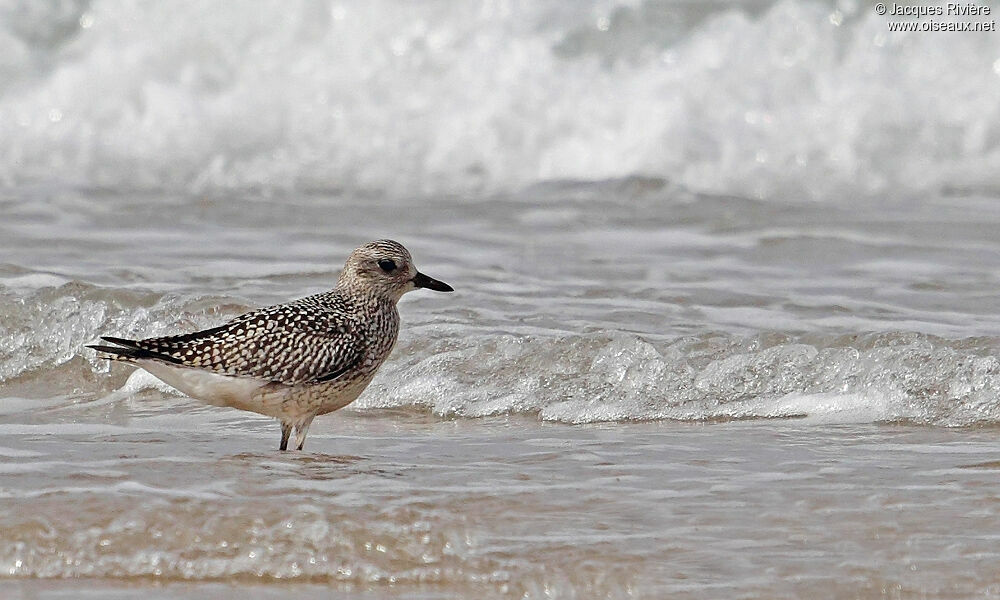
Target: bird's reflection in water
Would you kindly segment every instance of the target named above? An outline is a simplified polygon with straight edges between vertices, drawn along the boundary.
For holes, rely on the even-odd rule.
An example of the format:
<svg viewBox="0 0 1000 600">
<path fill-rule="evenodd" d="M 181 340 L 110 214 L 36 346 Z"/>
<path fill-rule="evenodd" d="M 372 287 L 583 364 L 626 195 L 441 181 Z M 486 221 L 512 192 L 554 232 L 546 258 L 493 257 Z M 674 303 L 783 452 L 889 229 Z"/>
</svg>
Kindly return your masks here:
<svg viewBox="0 0 1000 600">
<path fill-rule="evenodd" d="M 343 479 L 359 476 L 370 476 L 396 478 L 405 475 L 400 471 L 388 470 L 368 464 L 369 458 L 355 455 L 338 455 L 323 453 L 290 453 L 278 455 L 274 453 L 253 453 L 247 452 L 226 457 L 223 461 L 231 463 L 240 463 L 269 477 L 294 478 L 302 480 L 321 481 Z"/>
</svg>

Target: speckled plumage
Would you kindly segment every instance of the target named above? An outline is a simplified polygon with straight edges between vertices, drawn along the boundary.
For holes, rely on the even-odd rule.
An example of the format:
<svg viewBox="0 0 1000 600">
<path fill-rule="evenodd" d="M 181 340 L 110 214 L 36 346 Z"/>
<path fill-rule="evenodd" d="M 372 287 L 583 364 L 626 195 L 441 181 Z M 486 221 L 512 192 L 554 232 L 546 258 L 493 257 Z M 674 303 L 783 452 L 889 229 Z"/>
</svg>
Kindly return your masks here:
<svg viewBox="0 0 1000 600">
<path fill-rule="evenodd" d="M 188 395 L 211 404 L 248 410 L 277 418 L 282 424 L 281 450 L 285 450 L 292 426 L 296 428 L 296 445 L 301 450 L 312 418 L 344 407 L 359 396 L 394 347 L 400 324 L 396 303 L 403 294 L 419 287 L 451 292 L 450 286 L 417 272 L 407 249 L 392 240 L 379 240 L 360 247 L 349 257 L 335 289 L 299 300 L 246 313 L 220 326 L 188 334 L 137 340 L 108 337 L 101 338 L 118 346 L 90 345 L 110 359 L 134 363 Z"/>
</svg>

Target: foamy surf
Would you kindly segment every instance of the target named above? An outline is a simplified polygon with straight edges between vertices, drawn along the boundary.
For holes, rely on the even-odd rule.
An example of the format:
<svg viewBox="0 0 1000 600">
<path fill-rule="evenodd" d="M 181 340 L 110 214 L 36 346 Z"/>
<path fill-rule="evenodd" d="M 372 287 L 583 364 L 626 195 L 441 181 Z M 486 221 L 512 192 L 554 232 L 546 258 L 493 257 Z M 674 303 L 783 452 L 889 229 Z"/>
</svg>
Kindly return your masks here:
<svg viewBox="0 0 1000 600">
<path fill-rule="evenodd" d="M 479 417 L 516 413 L 537 414 L 540 419 L 573 423 L 666 419 L 688 421 L 743 419 L 805 418 L 812 423 L 857 423 L 908 422 L 952 426 L 996 423 L 1000 418 L 1000 406 L 994 394 L 1000 386 L 1000 362 L 991 353 L 997 339 L 947 340 L 899 332 L 860 337 L 849 341 L 839 337 L 809 344 L 765 336 L 746 338 L 714 335 L 654 343 L 633 335 L 543 337 L 525 336 L 474 337 L 457 344 L 452 340 L 429 346 L 425 339 L 402 345 L 400 353 L 408 358 L 387 365 L 385 374 L 373 384 L 375 390 L 359 399 L 358 407 L 422 406 L 443 417 Z"/>
<path fill-rule="evenodd" d="M 950 339 L 909 332 L 889 332 L 850 336 L 814 334 L 799 338 L 775 332 L 747 336 L 713 333 L 678 338 L 617 333 L 571 334 L 540 331 L 500 335 L 471 332 L 455 338 L 449 330 L 426 325 L 404 336 L 392 358 L 355 406 L 359 409 L 418 407 L 439 416 L 475 418 L 508 414 L 531 414 L 543 420 L 577 423 L 668 419 L 688 421 L 739 419 L 809 418 L 811 422 L 908 422 L 952 426 L 1000 422 L 1000 407 L 993 392 L 1000 387 L 1000 363 L 992 352 L 997 338 Z M 184 303 L 154 304 L 153 308 L 118 306 L 86 296 L 106 297 L 109 292 L 93 289 L 79 297 L 57 299 L 23 344 L 9 348 L 0 369 L 12 379 L 29 381 L 59 373 L 61 390 L 75 390 L 74 400 L 55 398 L 49 401 L 7 399 L 3 410 L 11 414 L 61 406 L 91 408 L 125 400 L 143 391 L 172 395 L 177 392 L 143 371 L 117 366 L 108 380 L 109 365 L 87 354 L 82 345 L 118 326 L 127 335 L 153 335 L 178 329 L 166 323 L 190 323 L 192 328 L 216 323 L 218 316 L 188 312 Z M 84 393 L 98 381 L 122 381 L 117 387 L 99 387 Z"/>
<path fill-rule="evenodd" d="M 16 185 L 58 176 L 63 182 L 88 186 L 204 191 L 242 189 L 328 190 L 369 189 L 400 195 L 514 190 L 540 181 L 619 178 L 639 173 L 674 181 L 699 191 L 771 198 L 799 194 L 818 199 L 952 189 L 994 188 L 997 79 L 994 36 L 893 34 L 865 2 L 583 2 L 569 8 L 560 2 L 437 4 L 279 2 L 261 4 L 251 13 L 229 5 L 184 4 L 160 8 L 100 1 L 23 6 L 16 1 L 0 5 L 1 72 L 10 85 L 1 98 L 0 180 Z"/>
</svg>

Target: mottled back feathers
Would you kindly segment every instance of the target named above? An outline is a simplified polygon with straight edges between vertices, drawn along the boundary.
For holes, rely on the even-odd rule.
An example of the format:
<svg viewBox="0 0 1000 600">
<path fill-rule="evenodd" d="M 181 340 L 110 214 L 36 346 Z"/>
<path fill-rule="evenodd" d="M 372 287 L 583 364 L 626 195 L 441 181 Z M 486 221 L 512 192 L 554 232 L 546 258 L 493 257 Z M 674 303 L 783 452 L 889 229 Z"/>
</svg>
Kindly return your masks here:
<svg viewBox="0 0 1000 600">
<path fill-rule="evenodd" d="M 334 290 L 286 304 L 264 308 L 243 315 L 223 325 L 194 333 L 133 341 L 113 339 L 108 340 L 148 353 L 147 358 L 232 376 L 249 377 L 288 384 L 298 384 L 331 380 L 361 364 L 368 346 L 367 340 L 374 312 L 380 307 L 372 306 L 369 310 Z M 387 327 L 383 334 L 395 339 L 398 321 L 395 328 Z"/>
</svg>

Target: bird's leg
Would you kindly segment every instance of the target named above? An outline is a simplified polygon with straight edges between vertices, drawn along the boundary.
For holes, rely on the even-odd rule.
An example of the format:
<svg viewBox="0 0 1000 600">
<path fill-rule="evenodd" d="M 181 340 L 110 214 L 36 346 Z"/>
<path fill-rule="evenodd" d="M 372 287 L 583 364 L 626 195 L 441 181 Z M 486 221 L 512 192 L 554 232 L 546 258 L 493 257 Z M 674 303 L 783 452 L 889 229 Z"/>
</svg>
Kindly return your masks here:
<svg viewBox="0 0 1000 600">
<path fill-rule="evenodd" d="M 281 421 L 281 439 L 279 447 L 279 451 L 286 451 L 288 443 L 292 428 L 292 424 L 284 421 Z"/>
<path fill-rule="evenodd" d="M 311 417 L 299 423 L 296 427 L 296 434 L 295 439 L 296 449 L 301 451 L 303 447 L 312 418 Z"/>
</svg>

